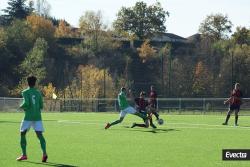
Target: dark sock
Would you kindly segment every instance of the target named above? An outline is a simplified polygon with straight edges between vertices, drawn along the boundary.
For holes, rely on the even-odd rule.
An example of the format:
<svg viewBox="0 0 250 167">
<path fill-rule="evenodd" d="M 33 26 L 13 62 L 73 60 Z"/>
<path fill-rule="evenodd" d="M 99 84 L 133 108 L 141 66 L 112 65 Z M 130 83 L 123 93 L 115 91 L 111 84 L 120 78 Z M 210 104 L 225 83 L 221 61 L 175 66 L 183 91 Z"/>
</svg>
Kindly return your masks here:
<svg viewBox="0 0 250 167">
<path fill-rule="evenodd" d="M 146 127 L 146 125 L 144 124 L 135 124 L 135 126 L 142 127 Z"/>
<path fill-rule="evenodd" d="M 111 126 L 121 123 L 121 120 L 117 120 L 111 123 L 110 122 L 110 126 Z"/>
<path fill-rule="evenodd" d="M 43 152 L 44 155 L 47 155 L 46 150 L 46 142 L 44 137 L 42 136 L 44 135 L 38 135 L 38 139 L 40 140 L 41 148 Z"/>
<path fill-rule="evenodd" d="M 154 124 L 153 123 L 152 118 L 150 118 L 149 121 L 150 121 L 150 125 Z"/>
<path fill-rule="evenodd" d="M 235 123 L 237 126 L 238 122 L 238 116 L 235 116 Z"/>
<path fill-rule="evenodd" d="M 28 155 L 26 153 L 26 147 L 27 143 L 26 140 L 26 136 L 25 135 L 21 135 L 21 139 L 20 143 L 22 151 L 22 155 L 26 155 L 24 156 Z"/>
<path fill-rule="evenodd" d="M 158 121 L 159 118 L 159 114 L 157 112 L 153 112 L 153 113 Z"/>
<path fill-rule="evenodd" d="M 226 118 L 225 124 L 226 122 L 227 124 L 230 117 L 229 113 Z"/>
</svg>

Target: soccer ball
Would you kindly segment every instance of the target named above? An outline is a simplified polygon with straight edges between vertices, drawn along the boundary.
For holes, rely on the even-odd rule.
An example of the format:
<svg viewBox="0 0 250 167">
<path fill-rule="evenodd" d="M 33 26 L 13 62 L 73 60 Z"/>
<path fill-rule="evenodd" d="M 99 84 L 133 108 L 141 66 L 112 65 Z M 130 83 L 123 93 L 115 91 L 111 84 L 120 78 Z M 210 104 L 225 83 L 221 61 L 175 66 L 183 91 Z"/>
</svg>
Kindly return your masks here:
<svg viewBox="0 0 250 167">
<path fill-rule="evenodd" d="M 157 121 L 159 125 L 163 125 L 164 124 L 164 120 L 162 119 L 158 119 Z"/>
</svg>

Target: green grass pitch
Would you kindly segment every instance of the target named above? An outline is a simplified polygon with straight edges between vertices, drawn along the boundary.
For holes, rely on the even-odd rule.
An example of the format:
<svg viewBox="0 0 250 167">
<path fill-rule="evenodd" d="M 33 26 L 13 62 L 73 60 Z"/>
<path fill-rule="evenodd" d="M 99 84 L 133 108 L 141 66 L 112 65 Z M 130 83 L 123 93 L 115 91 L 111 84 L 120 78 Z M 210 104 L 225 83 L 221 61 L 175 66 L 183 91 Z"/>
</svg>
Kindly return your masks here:
<svg viewBox="0 0 250 167">
<path fill-rule="evenodd" d="M 27 167 L 36 166 L 62 166 L 107 167 L 210 167 L 243 167 L 250 166 L 250 161 L 222 161 L 222 149 L 231 148 L 250 149 L 250 116 L 240 116 L 239 121 L 240 127 L 233 127 L 234 117 L 231 118 L 229 127 L 220 125 L 224 121 L 225 115 L 161 115 L 165 121 L 165 125 L 159 126 L 157 130 L 150 129 L 136 128 L 132 129 L 128 127 L 134 122 L 142 122 L 137 116 L 128 115 L 122 124 L 112 127 L 108 130 L 104 130 L 104 126 L 106 122 L 114 120 L 119 117 L 117 113 L 43 113 L 44 126 L 46 131 L 44 134 L 47 141 L 47 151 L 49 156 L 48 163 L 44 164 L 41 163 L 41 152 L 39 143 L 32 129 L 27 135 L 27 146 L 28 160 L 23 162 L 18 162 L 15 160 L 20 154 L 21 150 L 19 144 L 19 128 L 23 113 L 0 113 L 0 167 L 6 167 L 23 166 Z"/>
</svg>

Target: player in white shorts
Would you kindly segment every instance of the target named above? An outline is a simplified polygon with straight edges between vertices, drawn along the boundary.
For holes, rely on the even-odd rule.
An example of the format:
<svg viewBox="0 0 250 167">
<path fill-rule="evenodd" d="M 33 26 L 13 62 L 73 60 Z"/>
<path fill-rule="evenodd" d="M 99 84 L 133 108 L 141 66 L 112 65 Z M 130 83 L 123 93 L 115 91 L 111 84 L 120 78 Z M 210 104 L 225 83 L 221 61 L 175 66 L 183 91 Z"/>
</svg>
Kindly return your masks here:
<svg viewBox="0 0 250 167">
<path fill-rule="evenodd" d="M 23 91 L 22 90 L 23 102 L 20 106 L 20 108 L 24 110 L 25 113 L 24 118 L 21 124 L 20 131 L 21 139 L 20 143 L 22 151 L 22 155 L 16 159 L 18 161 L 27 160 L 26 147 L 27 143 L 26 138 L 26 134 L 28 130 L 32 127 L 36 133 L 37 136 L 40 142 L 43 155 L 42 156 L 42 162 L 46 162 L 48 157 L 46 151 L 46 142 L 44 137 L 42 133 L 43 133 L 44 129 L 43 127 L 41 114 L 41 110 L 43 107 L 43 100 L 41 94 L 38 90 L 34 88 L 37 79 L 33 76 L 27 78 L 27 80 L 29 87 Z"/>
<path fill-rule="evenodd" d="M 124 88 L 121 88 L 121 91 L 118 96 L 118 100 L 119 106 L 121 110 L 120 114 L 120 118 L 117 120 L 111 123 L 107 123 L 105 127 L 105 129 L 107 129 L 112 126 L 118 124 L 122 122 L 126 115 L 127 114 L 131 114 L 136 115 L 143 119 L 146 125 L 147 128 L 148 126 L 148 120 L 147 116 L 140 113 L 136 111 L 136 109 L 130 106 L 127 101 L 126 96 L 126 88 L 122 87 Z"/>
<path fill-rule="evenodd" d="M 23 120 L 21 123 L 20 132 L 23 132 L 28 131 L 31 127 L 35 130 L 34 131 L 44 132 L 43 124 L 42 121 L 27 121 Z"/>
</svg>

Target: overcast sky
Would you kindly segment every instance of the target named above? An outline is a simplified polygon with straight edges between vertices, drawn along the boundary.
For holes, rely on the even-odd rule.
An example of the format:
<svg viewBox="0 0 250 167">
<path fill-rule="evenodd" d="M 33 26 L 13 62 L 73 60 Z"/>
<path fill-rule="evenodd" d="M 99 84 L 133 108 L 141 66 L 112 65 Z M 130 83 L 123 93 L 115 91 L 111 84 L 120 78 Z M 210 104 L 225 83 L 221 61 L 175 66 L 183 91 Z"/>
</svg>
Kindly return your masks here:
<svg viewBox="0 0 250 167">
<path fill-rule="evenodd" d="M 167 32 L 176 34 L 181 36 L 186 37 L 190 36 L 198 32 L 199 24 L 204 20 L 206 16 L 212 13 L 218 13 L 227 14 L 230 19 L 234 25 L 233 30 L 238 26 L 243 26 L 250 27 L 250 0 L 159 0 L 166 11 L 169 11 L 170 15 L 166 22 Z M 105 22 L 110 25 L 116 17 L 117 13 L 122 6 L 127 6 L 125 7 L 133 6 L 137 0 L 47 0 L 51 6 L 51 16 L 58 18 L 67 20 L 70 24 L 74 26 L 78 26 L 78 22 L 81 15 L 87 10 L 95 10 L 93 11 L 101 10 L 103 13 Z M 0 10 L 6 8 L 8 0 L 0 0 Z M 152 4 L 156 2 L 156 0 L 142 0 L 148 4 Z M 4 14 L 1 10 L 0 14 Z"/>
</svg>

